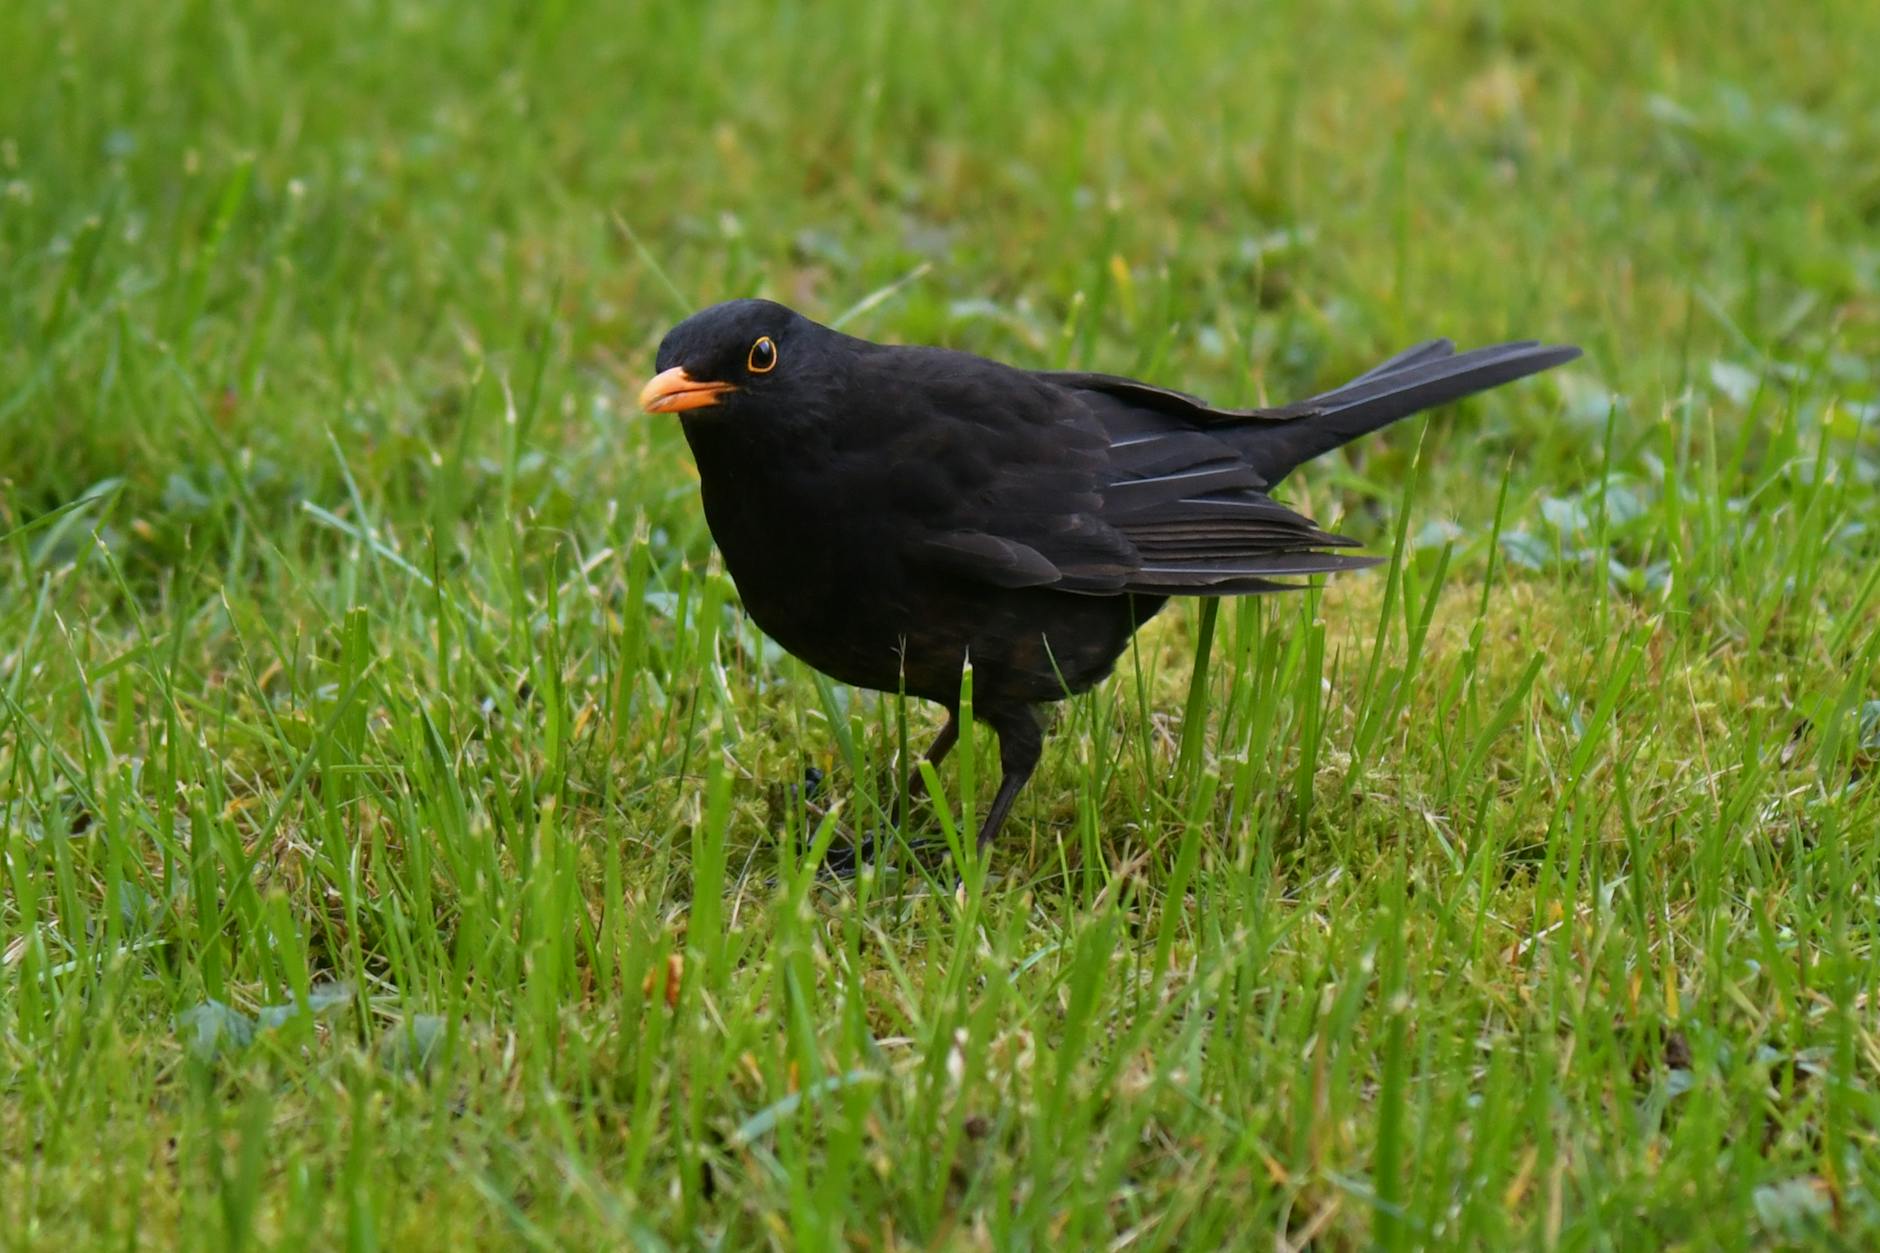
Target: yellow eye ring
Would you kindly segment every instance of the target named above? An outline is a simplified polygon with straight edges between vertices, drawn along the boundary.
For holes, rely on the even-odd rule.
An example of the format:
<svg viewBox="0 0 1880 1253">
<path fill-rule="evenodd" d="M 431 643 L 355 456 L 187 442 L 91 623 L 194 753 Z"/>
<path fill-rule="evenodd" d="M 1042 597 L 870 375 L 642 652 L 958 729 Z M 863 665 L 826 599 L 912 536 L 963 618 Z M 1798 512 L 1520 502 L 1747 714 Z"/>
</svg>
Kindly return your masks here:
<svg viewBox="0 0 1880 1253">
<path fill-rule="evenodd" d="M 768 336 L 758 338 L 750 349 L 747 361 L 747 367 L 753 374 L 765 374 L 774 369 L 778 360 L 778 353 L 774 341 Z"/>
</svg>

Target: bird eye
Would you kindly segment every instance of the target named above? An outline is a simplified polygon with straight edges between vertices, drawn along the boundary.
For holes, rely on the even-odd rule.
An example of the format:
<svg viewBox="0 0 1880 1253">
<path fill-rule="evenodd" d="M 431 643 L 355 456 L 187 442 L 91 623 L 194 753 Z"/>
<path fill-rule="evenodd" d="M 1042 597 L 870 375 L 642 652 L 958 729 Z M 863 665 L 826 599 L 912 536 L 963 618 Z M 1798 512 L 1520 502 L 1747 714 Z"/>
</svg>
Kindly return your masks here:
<svg viewBox="0 0 1880 1253">
<path fill-rule="evenodd" d="M 747 363 L 749 370 L 753 373 L 761 374 L 769 372 L 776 367 L 778 355 L 776 346 L 770 337 L 764 336 L 755 341 L 750 350 Z"/>
</svg>

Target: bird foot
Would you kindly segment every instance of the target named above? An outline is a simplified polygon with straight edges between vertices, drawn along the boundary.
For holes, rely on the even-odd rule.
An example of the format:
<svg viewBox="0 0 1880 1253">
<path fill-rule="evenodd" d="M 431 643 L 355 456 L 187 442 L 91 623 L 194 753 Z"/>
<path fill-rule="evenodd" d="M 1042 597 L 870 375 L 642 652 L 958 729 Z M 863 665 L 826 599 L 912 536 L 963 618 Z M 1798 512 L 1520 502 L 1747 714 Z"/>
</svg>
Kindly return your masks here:
<svg viewBox="0 0 1880 1253">
<path fill-rule="evenodd" d="M 946 858 L 947 848 L 944 841 L 933 838 L 906 838 L 892 828 L 866 830 L 858 834 L 839 827 L 837 833 L 827 848 L 818 869 L 819 876 L 842 881 L 853 880 L 865 866 L 882 864 L 896 843 L 914 860 L 936 865 Z M 799 856 L 807 852 L 807 847 L 799 841 L 797 848 Z"/>
<path fill-rule="evenodd" d="M 943 840 L 929 837 L 906 838 L 892 825 L 881 828 L 872 828 L 856 833 L 839 824 L 818 869 L 821 877 L 843 881 L 853 880 L 864 866 L 879 863 L 895 842 L 915 860 L 937 864 L 945 859 L 948 850 Z M 805 822 L 796 825 L 792 848 L 798 858 L 807 855 L 813 834 L 827 815 L 827 808 L 820 803 L 825 776 L 821 770 L 813 766 L 805 768 L 801 783 L 786 785 L 785 794 L 792 805 L 800 805 Z M 773 810 L 773 820 L 783 816 Z"/>
</svg>

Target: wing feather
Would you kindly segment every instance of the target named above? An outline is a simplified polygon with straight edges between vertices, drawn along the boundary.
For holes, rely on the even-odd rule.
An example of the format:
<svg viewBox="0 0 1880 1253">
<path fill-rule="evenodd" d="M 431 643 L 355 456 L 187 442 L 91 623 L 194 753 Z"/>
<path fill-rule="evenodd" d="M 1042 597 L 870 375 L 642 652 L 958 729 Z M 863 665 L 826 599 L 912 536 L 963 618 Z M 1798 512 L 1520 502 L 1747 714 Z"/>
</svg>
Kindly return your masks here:
<svg viewBox="0 0 1880 1253">
<path fill-rule="evenodd" d="M 1235 594 L 1293 589 L 1300 577 L 1373 565 L 1376 558 L 1325 551 L 1354 544 L 1266 496 L 1264 479 L 1222 432 L 1222 423 L 1287 420 L 1307 409 L 1229 410 L 1212 408 L 1197 397 L 1111 376 L 944 369 L 952 353 L 898 358 L 900 369 L 936 367 L 919 389 L 936 419 L 907 424 L 924 435 L 897 454 L 919 461 L 929 525 L 908 542 L 908 558 L 952 574 L 1003 588 L 1049 587 L 1090 594 Z M 1426 368 L 1452 351 L 1444 341 L 1434 341 L 1399 355 L 1347 387 L 1354 388 L 1396 372 Z"/>
</svg>

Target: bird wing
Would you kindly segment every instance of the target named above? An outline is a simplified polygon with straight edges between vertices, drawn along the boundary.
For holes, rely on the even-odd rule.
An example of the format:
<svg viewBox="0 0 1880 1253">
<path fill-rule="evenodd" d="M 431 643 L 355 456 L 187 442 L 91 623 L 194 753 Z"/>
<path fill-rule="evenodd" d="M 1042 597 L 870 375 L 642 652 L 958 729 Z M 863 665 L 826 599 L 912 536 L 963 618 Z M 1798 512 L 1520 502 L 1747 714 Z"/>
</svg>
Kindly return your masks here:
<svg viewBox="0 0 1880 1253">
<path fill-rule="evenodd" d="M 1081 378 L 1069 385 L 1105 432 L 1108 474 L 1100 517 L 1137 551 L 1137 564 L 1121 590 L 1146 593 L 1223 594 L 1279 590 L 1296 585 L 1277 580 L 1375 565 L 1378 558 L 1322 551 L 1355 544 L 1268 497 L 1264 479 L 1222 432 L 1195 426 L 1196 405 L 1222 422 L 1231 411 L 1209 409 L 1195 398 L 1101 375 L 1092 387 Z M 1244 417 L 1267 417 L 1283 411 L 1244 411 Z"/>
<path fill-rule="evenodd" d="M 1305 461 L 1402 418 L 1559 365 L 1580 355 L 1575 347 L 1519 341 L 1458 353 L 1448 339 L 1436 339 L 1408 348 L 1337 388 L 1284 407 L 1243 409 L 1215 407 L 1193 396 L 1110 375 L 1055 373 L 1040 376 L 1082 397 L 1106 431 L 1113 477 L 1104 493 L 1103 519 L 1136 546 L 1141 561 L 1124 590 L 1227 592 L 1269 590 L 1268 577 L 1327 572 L 1374 564 L 1377 559 L 1323 551 L 1351 543 L 1272 501 L 1265 491 Z"/>
<path fill-rule="evenodd" d="M 1122 593 L 1139 561 L 1130 540 L 1103 520 L 1104 492 L 1108 479 L 1108 438 L 1074 394 L 1025 372 L 965 354 L 932 349 L 895 348 L 856 362 L 856 394 L 893 400 L 862 425 L 867 446 L 856 450 L 870 466 L 888 466 L 882 508 L 899 523 L 901 554 L 918 565 L 999 587 L 1051 587 L 1093 593 Z"/>
<path fill-rule="evenodd" d="M 1275 580 L 1372 564 L 1377 559 L 1320 551 L 1352 544 L 1266 497 L 1262 479 L 1230 443 L 1193 423 L 1194 398 L 1107 376 L 1035 375 L 955 353 L 903 349 L 882 361 L 896 372 L 894 395 L 905 403 L 887 442 L 895 513 L 911 521 L 902 548 L 909 561 L 1002 588 L 1047 587 L 1092 594 L 1219 594 L 1277 590 L 1295 585 Z"/>
</svg>

